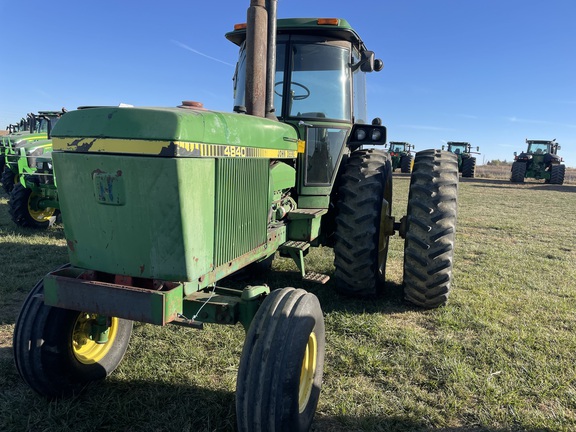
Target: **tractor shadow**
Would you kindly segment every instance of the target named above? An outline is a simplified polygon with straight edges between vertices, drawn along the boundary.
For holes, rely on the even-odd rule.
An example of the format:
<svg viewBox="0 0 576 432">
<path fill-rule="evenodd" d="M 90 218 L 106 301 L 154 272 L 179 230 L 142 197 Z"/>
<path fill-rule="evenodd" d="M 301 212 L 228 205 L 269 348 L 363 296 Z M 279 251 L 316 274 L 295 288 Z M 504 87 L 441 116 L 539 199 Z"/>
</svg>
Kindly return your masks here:
<svg viewBox="0 0 576 432">
<path fill-rule="evenodd" d="M 153 431 L 236 431 L 235 395 L 233 391 L 218 390 L 195 386 L 184 379 L 179 383 L 142 380 L 121 381 L 113 376 L 101 383 L 90 385 L 80 396 L 50 402 L 38 396 L 25 386 L 14 371 L 6 379 L 8 385 L 1 407 L 10 412 L 10 423 L 7 430 L 29 430 L 31 421 L 35 430 L 52 430 L 66 424 L 66 430 Z M 533 429 L 520 426 L 505 428 L 474 426 L 431 428 L 421 421 L 400 416 L 371 415 L 361 416 L 323 414 L 317 412 L 310 431 L 321 432 L 377 431 L 464 432 L 499 432 L 522 431 L 526 432 L 549 431 L 543 428 Z"/>
<path fill-rule="evenodd" d="M 299 272 L 274 269 L 266 274 L 258 275 L 252 278 L 243 278 L 236 275 L 221 282 L 223 286 L 240 289 L 247 285 L 267 284 L 271 289 L 288 287 L 301 288 L 317 296 L 319 300 L 324 313 L 337 312 L 344 312 L 356 314 L 388 314 L 403 313 L 413 311 L 427 311 L 405 301 L 403 297 L 403 286 L 393 282 L 387 281 L 377 296 L 363 298 L 356 298 L 340 294 L 336 290 L 332 274 L 327 274 L 332 278 L 324 285 L 303 280 Z"/>
</svg>

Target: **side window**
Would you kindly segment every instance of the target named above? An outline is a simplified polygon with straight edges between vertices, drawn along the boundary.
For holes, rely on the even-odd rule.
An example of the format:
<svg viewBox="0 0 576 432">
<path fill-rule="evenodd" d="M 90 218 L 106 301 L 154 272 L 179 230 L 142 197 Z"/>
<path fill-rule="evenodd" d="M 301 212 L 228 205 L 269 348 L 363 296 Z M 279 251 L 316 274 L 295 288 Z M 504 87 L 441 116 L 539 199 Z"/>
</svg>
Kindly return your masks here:
<svg viewBox="0 0 576 432">
<path fill-rule="evenodd" d="M 318 127 L 311 127 L 307 129 L 306 148 L 306 158 L 305 185 L 326 185 L 330 184 L 337 163 L 338 163 L 343 143 L 347 133 L 345 129 Z"/>
<path fill-rule="evenodd" d="M 368 123 L 367 118 L 366 82 L 366 73 L 362 72 L 360 68 L 359 68 L 354 71 L 353 76 L 353 119 L 354 123 L 361 123 L 365 124 Z M 352 57 L 354 63 L 360 62 L 360 55 L 357 50 L 353 50 Z"/>
</svg>

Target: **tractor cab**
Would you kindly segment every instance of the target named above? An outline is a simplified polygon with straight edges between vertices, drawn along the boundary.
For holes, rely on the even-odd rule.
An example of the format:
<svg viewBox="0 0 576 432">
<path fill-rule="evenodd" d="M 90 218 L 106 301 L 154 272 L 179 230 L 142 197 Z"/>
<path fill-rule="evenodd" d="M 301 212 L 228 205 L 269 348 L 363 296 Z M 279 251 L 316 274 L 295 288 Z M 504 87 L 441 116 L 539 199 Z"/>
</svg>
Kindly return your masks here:
<svg viewBox="0 0 576 432">
<path fill-rule="evenodd" d="M 278 120 L 292 125 L 298 132 L 299 138 L 306 142 L 304 152 L 299 155 L 297 162 L 298 168 L 297 190 L 299 207 L 326 207 L 341 162 L 348 152 L 346 144 L 351 145 L 351 131 L 354 124 L 367 126 L 366 100 L 366 73 L 382 70 L 382 61 L 374 59 L 374 53 L 367 50 L 360 38 L 344 19 L 300 19 L 281 19 L 277 20 L 276 64 L 273 82 L 273 111 Z M 246 112 L 245 90 L 247 55 L 246 30 L 244 25 L 238 25 L 226 37 L 241 48 L 234 78 L 234 112 Z M 369 130 L 358 132 L 353 137 L 357 142 L 360 137 L 363 144 L 384 145 L 386 138 L 385 126 L 375 125 Z"/>
<path fill-rule="evenodd" d="M 60 111 L 40 111 L 36 117 L 36 129 L 37 133 L 45 133 L 49 135 L 51 130 L 56 124 L 65 110 Z"/>
<path fill-rule="evenodd" d="M 558 150 L 561 148 L 554 140 L 550 141 L 538 140 L 526 140 L 527 144 L 527 154 L 551 154 L 556 155 Z"/>
<path fill-rule="evenodd" d="M 390 142 L 389 151 L 391 153 L 396 153 L 409 152 L 414 146 L 408 143 L 404 142 Z"/>
<path fill-rule="evenodd" d="M 448 142 L 447 145 L 448 145 L 448 149 L 447 150 L 455 154 L 458 154 L 471 153 L 471 144 L 466 142 Z"/>
</svg>

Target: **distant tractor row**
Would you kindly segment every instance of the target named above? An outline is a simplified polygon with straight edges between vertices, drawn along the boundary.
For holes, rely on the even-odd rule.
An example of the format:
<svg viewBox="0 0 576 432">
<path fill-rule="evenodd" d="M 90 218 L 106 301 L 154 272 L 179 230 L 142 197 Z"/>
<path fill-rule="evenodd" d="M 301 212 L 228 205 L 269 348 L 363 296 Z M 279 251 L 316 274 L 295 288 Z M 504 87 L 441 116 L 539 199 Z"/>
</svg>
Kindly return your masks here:
<svg viewBox="0 0 576 432">
<path fill-rule="evenodd" d="M 7 129 L 9 134 L 2 137 L 0 141 L 0 163 L 2 170 L 1 180 L 3 189 L 9 196 L 9 212 L 13 221 L 19 226 L 31 228 L 48 228 L 55 220 L 59 210 L 58 198 L 51 159 L 52 145 L 50 134 L 52 129 L 65 111 L 42 111 L 37 114 L 30 113 L 17 124 L 8 125 Z"/>
</svg>

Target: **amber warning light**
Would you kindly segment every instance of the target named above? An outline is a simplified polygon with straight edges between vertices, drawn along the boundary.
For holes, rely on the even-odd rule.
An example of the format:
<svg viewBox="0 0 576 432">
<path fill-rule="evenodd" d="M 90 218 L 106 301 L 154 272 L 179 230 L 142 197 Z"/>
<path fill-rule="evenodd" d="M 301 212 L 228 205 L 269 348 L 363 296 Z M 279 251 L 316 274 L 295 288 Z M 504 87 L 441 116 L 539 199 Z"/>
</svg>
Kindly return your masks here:
<svg viewBox="0 0 576 432">
<path fill-rule="evenodd" d="M 339 25 L 339 19 L 335 18 L 321 18 L 317 20 L 317 24 L 320 25 Z"/>
</svg>

